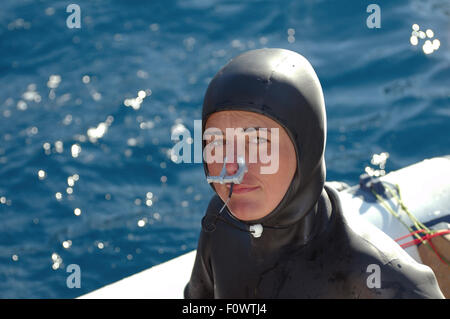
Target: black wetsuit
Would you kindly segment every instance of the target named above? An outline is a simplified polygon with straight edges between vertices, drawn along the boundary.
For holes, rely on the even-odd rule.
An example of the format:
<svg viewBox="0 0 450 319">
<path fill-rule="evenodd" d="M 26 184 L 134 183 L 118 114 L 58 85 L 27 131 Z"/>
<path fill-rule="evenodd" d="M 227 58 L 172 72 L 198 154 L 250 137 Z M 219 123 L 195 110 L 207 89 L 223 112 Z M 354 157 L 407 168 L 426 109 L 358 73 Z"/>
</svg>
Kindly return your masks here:
<svg viewBox="0 0 450 319">
<path fill-rule="evenodd" d="M 224 203 L 217 195 L 212 198 L 203 221 L 195 262 L 191 278 L 185 289 L 185 298 L 443 298 L 434 274 L 429 267 L 417 263 L 391 239 L 378 229 L 358 218 L 347 219 L 341 208 L 338 192 L 325 185 L 325 170 L 324 153 L 326 138 L 326 123 L 325 106 L 321 86 L 313 69 L 307 60 L 297 53 L 282 49 L 260 49 L 247 52 L 232 60 L 218 72 L 209 85 L 203 105 L 203 126 L 210 114 L 223 110 L 240 110 L 257 112 L 276 120 L 288 133 L 295 147 L 297 158 L 297 170 L 288 191 L 278 206 L 266 216 L 258 220 L 247 222 L 240 221 L 233 217 L 226 208 L 217 219 L 217 215 Z M 260 238 L 253 237 L 248 230 L 251 224 L 263 224 L 263 232 Z"/>
</svg>

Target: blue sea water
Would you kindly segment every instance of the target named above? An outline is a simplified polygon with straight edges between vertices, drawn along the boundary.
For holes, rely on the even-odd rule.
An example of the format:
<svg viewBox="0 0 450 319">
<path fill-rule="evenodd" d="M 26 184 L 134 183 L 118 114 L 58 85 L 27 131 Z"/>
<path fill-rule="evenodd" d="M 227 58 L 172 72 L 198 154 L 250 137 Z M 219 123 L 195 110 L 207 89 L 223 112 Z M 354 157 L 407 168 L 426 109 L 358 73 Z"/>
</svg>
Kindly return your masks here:
<svg viewBox="0 0 450 319">
<path fill-rule="evenodd" d="M 381 29 L 369 29 L 366 24 L 368 1 L 210 1 L 202 0 L 156 1 L 76 1 L 81 10 L 81 29 L 69 29 L 66 24 L 68 1 L 20 1 L 6 0 L 1 3 L 0 19 L 0 298 L 73 298 L 170 259 L 196 248 L 201 218 L 213 192 L 205 181 L 202 164 L 175 164 L 170 160 L 171 128 L 181 123 L 192 132 L 195 119 L 200 119 L 203 94 L 212 76 L 231 58 L 246 50 L 265 47 L 278 47 L 298 51 L 310 60 L 322 83 L 327 107 L 328 131 L 326 155 L 328 179 L 355 184 L 374 154 L 388 152 L 387 172 L 427 158 L 450 154 L 450 31 L 450 6 L 447 0 L 376 1 L 381 10 Z M 409 43 L 413 24 L 418 24 L 421 30 L 431 29 L 440 41 L 440 48 L 429 55 L 423 51 L 424 38 L 415 46 Z M 81 269 L 81 288 L 68 289 L 66 266 L 77 263 Z"/>
</svg>

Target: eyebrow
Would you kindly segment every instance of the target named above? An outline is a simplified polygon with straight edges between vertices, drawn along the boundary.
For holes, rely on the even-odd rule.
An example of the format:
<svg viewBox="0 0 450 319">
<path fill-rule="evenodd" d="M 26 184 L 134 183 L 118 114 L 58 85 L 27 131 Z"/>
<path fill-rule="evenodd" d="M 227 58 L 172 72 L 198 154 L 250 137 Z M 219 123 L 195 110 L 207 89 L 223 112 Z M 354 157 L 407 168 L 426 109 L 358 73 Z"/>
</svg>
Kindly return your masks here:
<svg viewBox="0 0 450 319">
<path fill-rule="evenodd" d="M 221 130 L 217 131 L 211 131 L 205 130 L 204 134 L 203 134 L 204 136 L 219 135 L 223 135 L 223 132 Z"/>
<path fill-rule="evenodd" d="M 213 135 L 226 135 L 221 130 L 217 131 L 211 131 L 205 130 L 204 135 L 208 136 Z M 255 131 L 259 131 L 261 129 L 267 130 L 268 133 L 271 134 L 271 129 L 266 128 L 262 127 L 246 127 L 248 128 L 243 128 L 244 132 L 248 130 L 253 128 Z"/>
</svg>

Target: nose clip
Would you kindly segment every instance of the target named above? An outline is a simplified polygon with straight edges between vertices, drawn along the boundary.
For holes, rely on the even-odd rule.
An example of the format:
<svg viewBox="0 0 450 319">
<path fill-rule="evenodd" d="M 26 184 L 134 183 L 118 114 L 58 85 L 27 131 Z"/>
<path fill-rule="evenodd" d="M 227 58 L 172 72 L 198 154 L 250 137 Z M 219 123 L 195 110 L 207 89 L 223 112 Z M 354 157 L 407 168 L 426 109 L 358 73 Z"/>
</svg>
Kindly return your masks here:
<svg viewBox="0 0 450 319">
<path fill-rule="evenodd" d="M 245 174 L 248 170 L 244 157 L 240 156 L 238 156 L 237 161 L 238 166 L 238 170 L 235 174 L 226 176 L 226 169 L 227 157 L 225 157 L 223 166 L 221 172 L 219 176 L 207 176 L 207 182 L 210 183 L 221 183 L 219 184 L 229 183 L 240 184 L 242 181 Z"/>
</svg>

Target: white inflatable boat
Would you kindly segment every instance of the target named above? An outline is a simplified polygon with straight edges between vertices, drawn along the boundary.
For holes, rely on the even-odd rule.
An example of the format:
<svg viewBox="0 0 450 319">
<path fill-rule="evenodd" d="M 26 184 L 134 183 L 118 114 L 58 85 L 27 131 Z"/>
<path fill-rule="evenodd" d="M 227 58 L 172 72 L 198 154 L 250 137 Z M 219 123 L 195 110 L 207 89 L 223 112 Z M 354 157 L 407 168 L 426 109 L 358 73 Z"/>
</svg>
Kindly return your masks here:
<svg viewBox="0 0 450 319">
<path fill-rule="evenodd" d="M 382 182 L 393 186 L 398 185 L 401 191 L 401 198 L 411 213 L 423 224 L 432 229 L 448 229 L 450 224 L 450 156 L 429 159 L 390 173 L 380 178 Z M 196 253 L 195 250 L 181 256 L 128 277 L 79 297 L 80 298 L 95 298 L 102 299 L 129 298 L 172 299 L 183 298 L 183 290 L 190 277 Z M 398 198 L 387 196 L 383 198 L 383 202 L 376 200 L 371 190 L 364 187 L 365 184 L 363 180 L 359 185 L 342 189 L 339 193 L 341 197 L 344 213 L 360 216 L 382 230 L 392 238 L 397 239 L 404 237 L 401 242 L 408 242 L 414 239 L 406 226 L 413 226 L 411 219 L 404 211 L 398 209 Z M 416 261 L 422 262 L 416 245 L 404 248 Z M 399 214 L 397 217 L 387 210 L 386 204 Z"/>
</svg>

